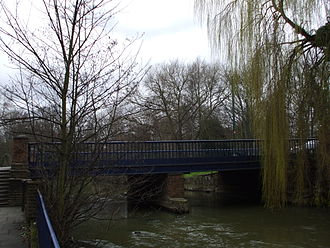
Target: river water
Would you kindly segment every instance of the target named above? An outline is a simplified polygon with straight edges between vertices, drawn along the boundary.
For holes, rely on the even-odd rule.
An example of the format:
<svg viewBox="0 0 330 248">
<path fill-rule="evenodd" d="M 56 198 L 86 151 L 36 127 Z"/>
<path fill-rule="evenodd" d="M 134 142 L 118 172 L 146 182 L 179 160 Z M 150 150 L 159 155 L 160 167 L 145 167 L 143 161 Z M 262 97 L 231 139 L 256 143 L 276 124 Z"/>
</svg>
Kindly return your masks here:
<svg viewBox="0 0 330 248">
<path fill-rule="evenodd" d="M 186 197 L 190 200 L 191 213 L 183 215 L 177 215 L 155 209 L 136 209 L 130 212 L 127 219 L 107 221 L 91 221 L 80 228 L 75 238 L 85 241 L 81 247 L 91 247 L 88 245 L 98 243 L 100 247 L 113 248 L 175 248 L 179 247 L 200 248 L 215 247 L 224 248 L 245 247 L 300 248 L 304 247 L 317 248 L 330 247 L 330 210 L 326 208 L 303 208 L 293 207 L 272 211 L 255 202 L 247 202 L 237 198 L 222 200 L 222 196 L 209 193 L 197 193 L 187 192 Z"/>
</svg>

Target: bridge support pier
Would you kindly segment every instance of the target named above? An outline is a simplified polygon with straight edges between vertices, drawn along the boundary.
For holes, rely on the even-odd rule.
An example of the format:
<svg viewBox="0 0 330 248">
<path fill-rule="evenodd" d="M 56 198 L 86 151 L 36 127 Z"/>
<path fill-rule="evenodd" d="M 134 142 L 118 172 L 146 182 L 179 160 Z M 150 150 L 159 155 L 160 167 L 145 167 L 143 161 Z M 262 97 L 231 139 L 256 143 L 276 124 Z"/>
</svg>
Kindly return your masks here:
<svg viewBox="0 0 330 248">
<path fill-rule="evenodd" d="M 187 199 L 184 198 L 184 179 L 181 174 L 167 174 L 165 178 L 164 185 L 161 198 L 159 199 L 158 204 L 165 209 L 177 213 L 188 213 L 189 211 L 189 207 Z"/>
<path fill-rule="evenodd" d="M 172 212 L 179 213 L 185 213 L 189 212 L 188 201 L 184 197 L 184 180 L 181 174 L 152 174 L 148 175 L 136 175 L 128 177 L 128 199 L 136 204 L 154 204 Z"/>
</svg>

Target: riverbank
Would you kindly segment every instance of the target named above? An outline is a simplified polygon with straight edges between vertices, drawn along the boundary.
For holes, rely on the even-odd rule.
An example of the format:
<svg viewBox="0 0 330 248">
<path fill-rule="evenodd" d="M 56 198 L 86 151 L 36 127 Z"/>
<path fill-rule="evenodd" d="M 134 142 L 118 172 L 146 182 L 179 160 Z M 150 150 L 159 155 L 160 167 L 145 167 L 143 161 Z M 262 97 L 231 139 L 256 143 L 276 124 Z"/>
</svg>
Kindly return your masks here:
<svg viewBox="0 0 330 248">
<path fill-rule="evenodd" d="M 212 192 L 219 192 L 222 190 L 219 186 L 219 179 L 218 172 L 209 172 L 211 173 L 195 174 L 188 174 L 184 176 L 184 181 L 185 179 L 184 185 L 184 189 L 187 191 L 191 191 Z"/>
</svg>

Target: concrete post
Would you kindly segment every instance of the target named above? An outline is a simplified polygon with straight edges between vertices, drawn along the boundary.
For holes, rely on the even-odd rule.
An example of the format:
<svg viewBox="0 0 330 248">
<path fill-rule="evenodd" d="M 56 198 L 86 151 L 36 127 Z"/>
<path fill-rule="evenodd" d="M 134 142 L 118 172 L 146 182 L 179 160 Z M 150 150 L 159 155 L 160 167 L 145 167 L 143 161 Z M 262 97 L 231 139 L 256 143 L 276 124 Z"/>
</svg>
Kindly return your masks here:
<svg viewBox="0 0 330 248">
<path fill-rule="evenodd" d="M 38 181 L 31 180 L 27 180 L 23 182 L 24 186 L 24 204 L 23 206 L 25 214 L 26 221 L 29 222 L 35 219 L 36 218 L 37 210 L 37 190 L 40 184 L 40 182 Z"/>
</svg>

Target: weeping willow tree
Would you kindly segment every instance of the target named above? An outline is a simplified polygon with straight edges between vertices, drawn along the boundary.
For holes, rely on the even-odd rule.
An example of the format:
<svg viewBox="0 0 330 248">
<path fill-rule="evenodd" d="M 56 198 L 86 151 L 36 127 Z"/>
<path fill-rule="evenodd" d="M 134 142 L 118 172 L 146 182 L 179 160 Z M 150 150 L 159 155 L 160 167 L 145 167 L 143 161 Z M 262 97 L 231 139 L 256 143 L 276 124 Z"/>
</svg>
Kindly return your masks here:
<svg viewBox="0 0 330 248">
<path fill-rule="evenodd" d="M 263 139 L 263 199 L 267 207 L 282 207 L 289 201 L 299 204 L 330 205 L 330 74 L 330 1 L 323 0 L 195 0 L 196 12 L 203 22 L 207 24 L 209 37 L 214 51 L 220 51 L 222 56 L 229 62 L 232 68 L 244 72 L 241 78 L 249 89 L 255 136 Z M 310 158 L 305 149 L 301 149 L 293 167 L 288 139 L 293 137 L 306 138 L 312 136 L 318 137 L 318 152 L 316 162 L 310 162 Z"/>
</svg>

